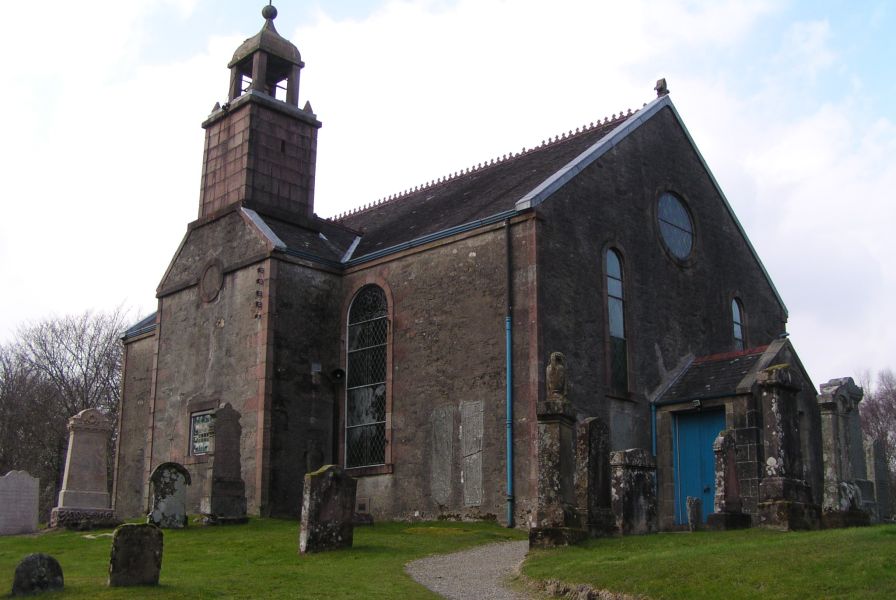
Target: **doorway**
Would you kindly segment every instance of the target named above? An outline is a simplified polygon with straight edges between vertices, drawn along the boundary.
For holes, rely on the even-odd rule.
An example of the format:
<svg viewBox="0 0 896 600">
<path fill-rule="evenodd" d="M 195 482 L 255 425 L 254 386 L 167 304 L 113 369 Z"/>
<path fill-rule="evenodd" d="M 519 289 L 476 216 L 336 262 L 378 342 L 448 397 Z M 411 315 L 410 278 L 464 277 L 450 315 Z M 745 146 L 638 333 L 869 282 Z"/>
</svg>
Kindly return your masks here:
<svg viewBox="0 0 896 600">
<path fill-rule="evenodd" d="M 675 485 L 675 524 L 687 525 L 687 513 L 686 500 L 688 496 L 701 498 L 703 523 L 713 511 L 715 488 L 715 463 L 713 449 L 713 443 L 720 431 L 726 428 L 725 413 L 724 409 L 676 414 L 674 420 L 674 463 Z"/>
</svg>

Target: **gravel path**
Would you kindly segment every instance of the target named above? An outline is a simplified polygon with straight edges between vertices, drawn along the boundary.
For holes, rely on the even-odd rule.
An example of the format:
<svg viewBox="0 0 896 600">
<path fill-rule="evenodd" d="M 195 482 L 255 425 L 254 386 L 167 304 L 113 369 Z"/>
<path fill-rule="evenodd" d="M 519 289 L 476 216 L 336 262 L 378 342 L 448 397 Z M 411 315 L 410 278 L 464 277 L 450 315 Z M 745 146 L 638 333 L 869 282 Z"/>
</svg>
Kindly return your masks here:
<svg viewBox="0 0 896 600">
<path fill-rule="evenodd" d="M 405 568 L 414 580 L 440 595 L 453 600 L 527 600 L 529 596 L 511 590 L 504 585 L 505 580 L 511 576 L 523 560 L 528 550 L 528 541 L 516 541 L 491 544 L 465 551 L 449 554 L 432 556 L 407 563 Z"/>
</svg>

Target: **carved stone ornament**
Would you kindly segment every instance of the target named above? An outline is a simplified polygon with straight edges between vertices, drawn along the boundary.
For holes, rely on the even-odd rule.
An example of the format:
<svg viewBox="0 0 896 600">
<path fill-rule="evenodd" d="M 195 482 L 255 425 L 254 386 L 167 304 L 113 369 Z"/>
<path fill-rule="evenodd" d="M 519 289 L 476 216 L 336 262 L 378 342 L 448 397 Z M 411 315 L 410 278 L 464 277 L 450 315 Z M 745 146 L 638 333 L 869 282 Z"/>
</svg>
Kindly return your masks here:
<svg viewBox="0 0 896 600">
<path fill-rule="evenodd" d="M 219 260 L 213 258 L 205 267 L 199 283 L 199 290 L 200 296 L 204 302 L 211 302 L 216 299 L 223 286 L 224 279 L 223 272 L 223 266 Z"/>
<path fill-rule="evenodd" d="M 553 352 L 550 356 L 550 360 L 546 369 L 547 395 L 547 400 L 566 400 L 568 389 L 564 355 L 559 352 Z"/>
</svg>

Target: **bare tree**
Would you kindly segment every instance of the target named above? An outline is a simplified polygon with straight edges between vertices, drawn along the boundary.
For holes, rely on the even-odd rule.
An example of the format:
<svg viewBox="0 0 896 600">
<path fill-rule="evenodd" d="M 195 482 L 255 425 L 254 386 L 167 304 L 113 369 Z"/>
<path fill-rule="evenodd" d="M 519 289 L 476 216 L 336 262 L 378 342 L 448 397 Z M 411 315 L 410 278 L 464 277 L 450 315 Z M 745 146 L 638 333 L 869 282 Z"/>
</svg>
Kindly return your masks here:
<svg viewBox="0 0 896 600">
<path fill-rule="evenodd" d="M 861 377 L 865 392 L 865 396 L 860 405 L 860 410 L 863 433 L 868 440 L 880 440 L 884 447 L 884 451 L 890 473 L 891 493 L 896 493 L 896 376 L 891 369 L 884 369 L 878 373 L 877 379 L 874 383 L 869 373 Z"/>
</svg>

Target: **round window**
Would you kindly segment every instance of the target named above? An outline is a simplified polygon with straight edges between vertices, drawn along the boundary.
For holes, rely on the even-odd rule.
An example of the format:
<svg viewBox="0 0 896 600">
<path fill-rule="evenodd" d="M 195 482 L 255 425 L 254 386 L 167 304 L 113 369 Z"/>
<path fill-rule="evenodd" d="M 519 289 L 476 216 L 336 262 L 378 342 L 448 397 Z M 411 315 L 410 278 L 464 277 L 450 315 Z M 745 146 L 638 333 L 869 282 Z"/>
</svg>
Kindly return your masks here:
<svg viewBox="0 0 896 600">
<path fill-rule="evenodd" d="M 689 215 L 681 200 L 676 196 L 668 192 L 662 194 L 659 199 L 657 214 L 660 232 L 664 243 L 673 256 L 681 260 L 685 259 L 690 255 L 693 245 L 693 225 Z"/>
</svg>

